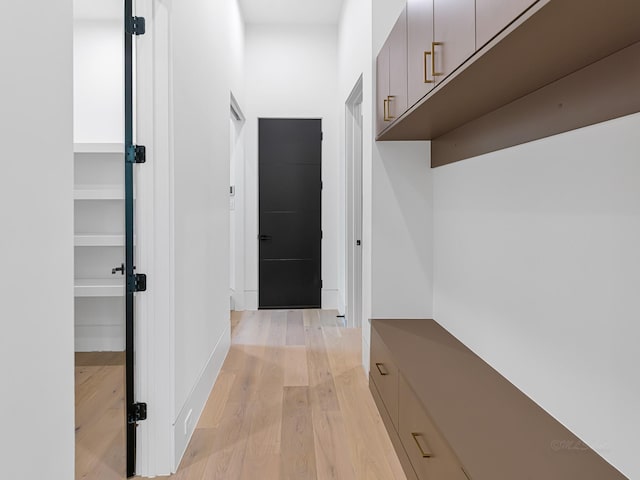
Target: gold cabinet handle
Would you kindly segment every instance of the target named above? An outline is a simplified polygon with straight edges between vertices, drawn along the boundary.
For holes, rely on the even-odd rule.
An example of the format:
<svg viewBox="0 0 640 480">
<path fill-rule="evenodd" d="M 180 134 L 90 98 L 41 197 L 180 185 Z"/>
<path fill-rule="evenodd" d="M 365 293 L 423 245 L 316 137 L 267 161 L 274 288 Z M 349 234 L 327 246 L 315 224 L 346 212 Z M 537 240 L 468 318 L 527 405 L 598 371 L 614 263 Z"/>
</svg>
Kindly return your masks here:
<svg viewBox="0 0 640 480">
<path fill-rule="evenodd" d="M 389 375 L 389 372 L 385 370 L 386 371 L 384 371 L 380 368 L 385 366 L 384 365 L 383 363 L 375 363 L 376 366 L 380 374 L 380 375 L 384 376 Z"/>
<path fill-rule="evenodd" d="M 393 96 L 388 96 L 388 113 L 387 115 L 389 120 L 396 118 L 396 117 L 391 115 L 390 111 L 391 105 L 391 101 L 397 97 Z"/>
<path fill-rule="evenodd" d="M 427 57 L 431 56 L 432 52 L 428 51 L 424 51 L 423 62 L 423 68 L 424 72 L 423 83 L 434 83 L 434 80 L 430 80 L 428 79 L 427 66 Z"/>
<path fill-rule="evenodd" d="M 418 438 L 422 438 L 424 439 L 423 435 L 419 433 L 414 433 L 412 432 L 411 434 L 419 450 L 422 457 L 425 458 L 431 458 L 433 455 L 429 448 L 426 444 L 426 442 L 424 442 L 426 448 L 423 448 L 418 439 Z"/>
<path fill-rule="evenodd" d="M 389 118 L 387 117 L 388 103 L 389 100 L 388 99 L 384 99 L 383 102 L 383 119 L 385 122 L 389 121 Z"/>
<path fill-rule="evenodd" d="M 441 46 L 444 44 L 441 42 L 432 42 L 432 54 L 431 58 L 432 64 L 432 75 L 435 76 L 439 76 L 443 75 L 443 72 L 438 72 L 436 71 L 435 60 L 435 51 L 436 53 L 435 47 L 437 46 Z"/>
</svg>

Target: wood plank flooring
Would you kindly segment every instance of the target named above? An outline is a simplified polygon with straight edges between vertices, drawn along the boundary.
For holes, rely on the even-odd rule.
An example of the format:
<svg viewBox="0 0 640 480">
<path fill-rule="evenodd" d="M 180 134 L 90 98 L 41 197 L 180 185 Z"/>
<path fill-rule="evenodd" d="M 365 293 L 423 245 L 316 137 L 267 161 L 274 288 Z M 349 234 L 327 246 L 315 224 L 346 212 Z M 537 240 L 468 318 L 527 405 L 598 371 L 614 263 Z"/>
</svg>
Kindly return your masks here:
<svg viewBox="0 0 640 480">
<path fill-rule="evenodd" d="M 76 471 L 75 476 L 76 480 L 84 479 L 91 480 L 120 480 L 126 477 L 126 463 L 124 420 L 125 414 L 124 383 L 124 352 L 93 352 L 89 353 L 75 353 L 75 387 Z"/>
<path fill-rule="evenodd" d="M 406 480 L 368 389 L 367 380 L 361 365 L 361 330 L 344 328 L 335 311 L 297 310 L 293 311 L 246 311 L 232 314 L 232 345 L 182 462 L 172 480 Z M 123 354 L 92 354 L 76 354 L 76 479 L 117 480 L 125 478 L 123 366 Z"/>
<path fill-rule="evenodd" d="M 361 330 L 344 328 L 334 311 L 311 310 L 297 311 L 248 311 L 232 315 L 232 346 L 178 471 L 171 479 L 177 480 L 406 480 L 372 399 L 361 363 Z"/>
</svg>

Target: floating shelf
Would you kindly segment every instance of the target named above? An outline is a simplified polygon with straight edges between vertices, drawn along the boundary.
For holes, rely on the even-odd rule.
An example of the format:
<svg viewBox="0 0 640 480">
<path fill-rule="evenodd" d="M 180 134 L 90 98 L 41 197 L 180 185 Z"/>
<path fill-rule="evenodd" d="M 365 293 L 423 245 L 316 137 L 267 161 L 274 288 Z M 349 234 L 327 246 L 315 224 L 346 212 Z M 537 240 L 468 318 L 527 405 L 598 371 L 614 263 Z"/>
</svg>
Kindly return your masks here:
<svg viewBox="0 0 640 480">
<path fill-rule="evenodd" d="M 74 242 L 74 246 L 124 246 L 125 242 L 124 235 L 100 235 L 81 234 L 75 235 Z"/>
<path fill-rule="evenodd" d="M 119 185 L 76 185 L 74 192 L 74 199 L 79 200 L 120 200 L 124 199 L 124 188 Z"/>
<path fill-rule="evenodd" d="M 113 277 L 115 278 L 101 279 L 75 279 L 74 291 L 75 297 L 120 297 L 124 296 L 125 287 L 123 276 Z"/>
<path fill-rule="evenodd" d="M 74 143 L 74 153 L 124 153 L 124 143 Z"/>
</svg>

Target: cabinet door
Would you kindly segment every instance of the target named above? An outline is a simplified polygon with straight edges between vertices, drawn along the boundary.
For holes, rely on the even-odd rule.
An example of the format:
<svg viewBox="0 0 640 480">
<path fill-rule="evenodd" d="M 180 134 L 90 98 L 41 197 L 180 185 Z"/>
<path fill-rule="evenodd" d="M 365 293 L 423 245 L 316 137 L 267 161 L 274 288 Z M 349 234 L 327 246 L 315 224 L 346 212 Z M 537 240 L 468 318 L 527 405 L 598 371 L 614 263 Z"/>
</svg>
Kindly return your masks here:
<svg viewBox="0 0 640 480">
<path fill-rule="evenodd" d="M 416 103 L 434 87 L 435 80 L 432 74 L 432 62 L 433 22 L 433 0 L 408 0 L 407 9 L 408 69 L 408 108 Z"/>
<path fill-rule="evenodd" d="M 376 131 L 379 135 L 391 122 L 387 119 L 387 112 L 389 92 L 389 40 L 383 46 L 377 58 L 376 65 L 376 93 Z"/>
<path fill-rule="evenodd" d="M 403 114 L 407 109 L 407 36 L 406 7 L 396 22 L 389 36 L 389 89 L 388 118 L 393 122 Z"/>
<path fill-rule="evenodd" d="M 476 0 L 476 49 L 480 48 L 507 26 L 537 0 Z"/>
<path fill-rule="evenodd" d="M 434 0 L 434 47 L 433 52 L 436 70 L 434 74 L 440 80 L 446 77 L 475 52 L 475 0 Z"/>
</svg>

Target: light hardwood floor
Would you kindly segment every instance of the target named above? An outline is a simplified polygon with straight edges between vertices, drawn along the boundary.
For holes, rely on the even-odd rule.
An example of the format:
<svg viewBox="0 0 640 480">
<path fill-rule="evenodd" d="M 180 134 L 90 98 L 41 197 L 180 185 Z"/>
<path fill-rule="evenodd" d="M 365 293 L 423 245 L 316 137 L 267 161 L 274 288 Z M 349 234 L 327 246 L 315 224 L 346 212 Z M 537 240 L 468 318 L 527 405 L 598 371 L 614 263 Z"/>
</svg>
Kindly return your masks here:
<svg viewBox="0 0 640 480">
<path fill-rule="evenodd" d="M 124 397 L 124 352 L 93 352 L 91 353 L 76 353 L 75 379 L 76 459 L 76 479 L 99 480 L 120 480 L 126 477 L 126 467 L 124 417 L 125 402 Z"/>
<path fill-rule="evenodd" d="M 174 480 L 338 480 L 406 480 L 368 389 L 367 379 L 361 366 L 361 330 L 342 327 L 335 311 L 297 310 L 293 311 L 265 311 L 234 313 L 232 317 L 232 346 L 177 473 L 170 478 Z M 123 429 L 116 435 L 115 429 L 120 422 L 113 422 L 112 436 L 81 445 L 76 463 L 82 465 L 75 478 L 107 480 L 119 478 L 124 469 L 124 448 L 115 452 L 116 439 L 122 440 Z M 109 388 L 101 388 L 101 393 L 111 398 L 111 408 L 116 409 L 122 393 L 110 395 Z M 76 381 L 89 374 L 77 371 Z M 82 428 L 76 433 L 79 442 Z M 104 370 L 102 376 L 110 378 Z"/>
</svg>

